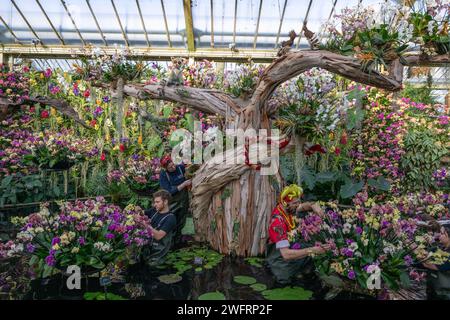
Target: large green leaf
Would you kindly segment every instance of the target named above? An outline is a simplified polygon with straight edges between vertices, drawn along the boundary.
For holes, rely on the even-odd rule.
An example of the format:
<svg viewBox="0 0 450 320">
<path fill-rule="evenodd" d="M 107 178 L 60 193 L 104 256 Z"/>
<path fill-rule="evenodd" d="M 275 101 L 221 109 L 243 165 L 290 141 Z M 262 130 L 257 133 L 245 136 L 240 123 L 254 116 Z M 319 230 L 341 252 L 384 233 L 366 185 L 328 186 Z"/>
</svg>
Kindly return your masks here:
<svg viewBox="0 0 450 320">
<path fill-rule="evenodd" d="M 185 117 L 185 121 L 186 129 L 190 131 L 190 132 L 194 132 L 194 118 L 192 114 L 188 113 L 186 113 L 184 117 Z"/>
<path fill-rule="evenodd" d="M 159 135 L 152 135 L 148 141 L 147 146 L 149 150 L 153 150 L 154 149 L 160 145 L 162 141 Z"/>
<path fill-rule="evenodd" d="M 106 294 L 103 292 L 86 292 L 83 297 L 84 297 L 85 300 L 126 300 L 124 297 L 108 292 Z"/>
<path fill-rule="evenodd" d="M 105 267 L 104 263 L 100 261 L 101 260 L 97 258 L 92 256 L 89 260 L 89 265 L 97 269 L 103 269 Z"/>
<path fill-rule="evenodd" d="M 348 110 L 347 115 L 347 121 L 346 126 L 347 130 L 351 130 L 354 128 L 358 127 L 360 123 L 364 120 L 365 115 L 365 111 L 363 109 L 357 108 L 352 108 Z"/>
<path fill-rule="evenodd" d="M 408 274 L 409 273 L 403 272 L 401 272 L 400 276 L 400 280 L 403 287 L 407 288 L 411 286 L 411 283 L 410 278 Z"/>
<path fill-rule="evenodd" d="M 285 287 L 283 288 L 278 288 L 270 290 L 266 290 L 262 292 L 262 294 L 266 300 L 308 300 L 312 297 L 313 291 L 306 290 L 301 287 Z"/>
<path fill-rule="evenodd" d="M 321 172 L 317 174 L 316 173 L 316 178 L 317 182 L 321 183 L 325 183 L 335 181 L 337 176 L 335 172 L 327 171 L 325 172 Z"/>
<path fill-rule="evenodd" d="M 1 184 L 1 188 L 6 188 L 11 184 L 13 177 L 12 175 L 8 175 L 10 176 L 6 176 L 2 181 Z"/>
<path fill-rule="evenodd" d="M 166 105 L 163 109 L 163 116 L 166 118 L 168 118 L 172 112 L 173 108 L 172 106 L 168 106 Z"/>
<path fill-rule="evenodd" d="M 163 283 L 168 284 L 172 284 L 180 282 L 182 279 L 182 277 L 180 275 L 176 274 L 169 274 L 167 275 L 163 275 L 158 277 L 158 280 L 162 282 Z"/>
<path fill-rule="evenodd" d="M 301 173 L 301 177 L 302 181 L 306 184 L 309 190 L 312 190 L 314 187 L 316 183 L 316 179 L 315 174 L 309 166 L 306 165 L 302 168 Z"/>
<path fill-rule="evenodd" d="M 180 131 L 174 131 L 171 135 L 169 140 L 169 144 L 172 148 L 179 144 L 179 143 L 183 141 L 184 137 L 184 134 Z"/>
<path fill-rule="evenodd" d="M 225 300 L 225 298 L 224 294 L 218 291 L 214 291 L 216 292 L 211 292 L 205 293 L 199 296 L 198 299 L 199 300 Z"/>
<path fill-rule="evenodd" d="M 391 184 L 382 176 L 380 176 L 376 179 L 378 180 L 372 179 L 368 179 L 368 185 L 377 189 L 384 191 L 389 191 L 391 187 Z"/>
<path fill-rule="evenodd" d="M 245 276 L 239 275 L 240 276 L 236 276 L 233 278 L 234 282 L 245 285 L 249 285 L 253 284 L 257 282 L 255 278 L 249 276 Z"/>
<path fill-rule="evenodd" d="M 353 197 L 356 194 L 362 190 L 364 183 L 362 181 L 355 183 L 351 182 L 341 186 L 340 191 L 340 196 L 344 199 Z"/>
<path fill-rule="evenodd" d="M 267 289 L 267 286 L 265 284 L 259 283 L 253 283 L 255 284 L 250 285 L 251 288 L 256 291 L 263 291 Z"/>
</svg>

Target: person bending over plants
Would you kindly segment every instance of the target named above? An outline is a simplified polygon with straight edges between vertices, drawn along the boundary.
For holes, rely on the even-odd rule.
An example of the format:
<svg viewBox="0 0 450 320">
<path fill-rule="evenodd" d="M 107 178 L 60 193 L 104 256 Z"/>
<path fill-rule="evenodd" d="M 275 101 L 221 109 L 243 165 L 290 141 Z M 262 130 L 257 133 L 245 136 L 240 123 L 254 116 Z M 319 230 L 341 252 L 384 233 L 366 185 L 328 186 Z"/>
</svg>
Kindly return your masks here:
<svg viewBox="0 0 450 320">
<path fill-rule="evenodd" d="M 177 224 L 175 230 L 174 241 L 175 245 L 181 244 L 182 230 L 186 222 L 189 205 L 189 200 L 188 189 L 191 185 L 191 179 L 186 180 L 185 175 L 185 167 L 183 163 L 176 165 L 172 160 L 170 156 L 166 154 L 161 161 L 162 169 L 160 173 L 160 187 L 163 189 L 168 191 L 172 197 L 170 208 L 175 215 L 177 220 Z"/>
<path fill-rule="evenodd" d="M 325 245 L 320 245 L 312 247 L 306 245 L 298 242 L 294 242 L 289 240 L 291 232 L 297 229 L 295 214 L 300 211 L 313 211 L 318 215 L 322 214 L 321 209 L 317 204 L 309 203 L 299 203 L 299 198 L 303 191 L 298 185 L 290 185 L 283 190 L 280 196 L 280 201 L 273 211 L 269 228 L 269 242 L 267 248 L 267 256 L 266 260 L 272 272 L 279 283 L 286 284 L 308 268 L 311 261 L 310 256 L 321 254 L 330 249 Z"/>
</svg>

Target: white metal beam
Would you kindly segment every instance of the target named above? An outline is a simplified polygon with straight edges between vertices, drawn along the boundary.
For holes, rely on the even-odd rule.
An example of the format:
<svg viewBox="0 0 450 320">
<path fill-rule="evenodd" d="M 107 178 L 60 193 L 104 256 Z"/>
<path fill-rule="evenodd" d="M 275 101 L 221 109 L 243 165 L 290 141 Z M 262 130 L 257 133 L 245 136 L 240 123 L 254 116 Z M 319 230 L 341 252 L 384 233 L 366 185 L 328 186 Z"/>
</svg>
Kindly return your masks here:
<svg viewBox="0 0 450 320">
<path fill-rule="evenodd" d="M 170 60 L 170 58 L 176 56 L 199 59 L 207 59 L 217 61 L 247 61 L 250 56 L 256 62 L 271 62 L 276 56 L 276 50 L 272 49 L 268 50 L 260 49 L 239 49 L 239 52 L 234 52 L 226 48 L 198 48 L 195 52 L 190 52 L 184 48 L 177 48 L 133 47 L 132 51 L 130 55 L 130 59 L 157 60 Z M 0 53 L 17 56 L 33 58 L 50 59 L 73 59 L 74 56 L 82 56 L 86 55 L 85 50 L 76 45 L 70 46 L 52 45 L 48 45 L 44 47 L 37 47 L 30 45 L 4 44 L 0 49 Z M 101 51 L 108 55 L 113 55 L 116 50 L 112 47 L 100 47 Z"/>
</svg>

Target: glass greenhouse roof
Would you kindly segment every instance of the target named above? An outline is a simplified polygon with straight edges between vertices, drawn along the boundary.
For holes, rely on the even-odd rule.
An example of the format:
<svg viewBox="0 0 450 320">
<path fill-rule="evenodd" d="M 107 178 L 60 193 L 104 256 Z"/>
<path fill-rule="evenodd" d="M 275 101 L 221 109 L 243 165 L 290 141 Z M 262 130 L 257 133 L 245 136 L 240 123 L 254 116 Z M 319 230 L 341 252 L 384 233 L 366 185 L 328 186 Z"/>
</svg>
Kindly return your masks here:
<svg viewBox="0 0 450 320">
<path fill-rule="evenodd" d="M 0 0 L 0 42 L 6 44 L 18 43 L 33 44 L 38 40 L 44 45 L 81 45 L 91 43 L 95 45 L 108 46 L 115 44 L 140 47 L 187 48 L 186 13 L 183 0 L 26 0 Z M 378 4 L 382 0 L 228 0 L 192 0 L 191 13 L 194 39 L 196 48 L 227 47 L 234 42 L 237 48 L 272 49 L 285 38 L 292 29 L 299 32 L 306 18 L 309 29 L 319 31 L 323 23 L 327 21 L 333 12 L 339 12 L 344 7 L 349 6 Z M 297 46 L 303 47 L 307 44 L 305 39 L 301 39 Z"/>
<path fill-rule="evenodd" d="M 343 8 L 358 6 L 378 6 L 384 2 L 399 2 L 392 0 L 0 0 L 0 54 L 11 55 L 17 60 L 24 58 L 32 59 L 33 64 L 37 69 L 53 68 L 70 69 L 74 61 L 74 50 L 80 50 L 84 45 L 90 45 L 113 49 L 118 45 L 126 46 L 134 50 L 140 50 L 139 54 L 147 60 L 169 60 L 171 56 L 192 56 L 196 58 L 203 57 L 214 60 L 231 61 L 241 61 L 251 57 L 257 60 L 268 62 L 272 60 L 280 43 L 287 39 L 290 29 L 300 33 L 303 23 L 307 21 L 309 29 L 319 34 L 321 38 L 327 37 L 322 28 L 334 13 L 340 13 Z M 440 82 L 439 89 L 447 84 L 449 79 L 448 68 L 439 68 L 433 74 L 433 79 Z M 309 48 L 307 40 L 300 36 L 295 41 L 295 48 Z M 238 59 L 230 51 L 230 46 L 235 46 L 240 52 Z M 425 79 L 407 80 L 413 82 L 423 82 Z M 226 68 L 232 67 L 233 63 L 227 63 Z"/>
</svg>

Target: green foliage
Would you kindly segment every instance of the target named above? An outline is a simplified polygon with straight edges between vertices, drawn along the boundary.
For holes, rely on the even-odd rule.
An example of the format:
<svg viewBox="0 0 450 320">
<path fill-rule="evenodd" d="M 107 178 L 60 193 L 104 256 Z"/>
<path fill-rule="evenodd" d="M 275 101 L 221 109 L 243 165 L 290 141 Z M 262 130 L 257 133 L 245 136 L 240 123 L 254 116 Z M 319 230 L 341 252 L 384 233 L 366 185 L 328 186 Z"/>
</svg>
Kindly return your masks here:
<svg viewBox="0 0 450 320">
<path fill-rule="evenodd" d="M 344 199 L 353 197 L 355 195 L 363 189 L 364 183 L 363 181 L 355 182 L 350 181 L 340 187 L 340 197 Z"/>
<path fill-rule="evenodd" d="M 434 183 L 432 179 L 433 173 L 439 168 L 441 158 L 449 152 L 448 148 L 439 139 L 430 129 L 426 128 L 422 130 L 410 130 L 405 136 L 403 141 L 406 152 L 402 158 L 401 165 L 406 175 L 405 178 L 405 186 L 406 190 L 421 190 L 428 191 L 434 188 Z"/>
<path fill-rule="evenodd" d="M 47 179 L 37 174 L 24 176 L 14 175 L 4 176 L 0 183 L 0 206 L 3 206 L 7 204 L 28 203 L 44 201 L 50 199 L 65 197 L 67 196 L 63 194 L 61 186 L 56 183 L 48 183 L 51 178 Z"/>
<path fill-rule="evenodd" d="M 385 191 L 389 191 L 391 189 L 391 185 L 383 176 L 379 176 L 376 180 L 374 179 L 368 179 L 367 181 L 369 186 L 379 190 Z"/>
<path fill-rule="evenodd" d="M 408 47 L 408 45 L 399 40 L 398 33 L 390 28 L 388 24 L 381 24 L 368 29 L 363 29 L 359 30 L 349 39 L 344 39 L 343 37 L 335 36 L 330 37 L 330 40 L 323 47 L 328 50 L 338 52 L 344 55 L 354 55 L 357 47 L 357 55 L 362 63 L 363 69 L 368 71 L 377 69 L 381 66 L 383 66 L 387 69 L 390 62 L 401 55 Z"/>
<path fill-rule="evenodd" d="M 428 86 L 418 87 L 414 87 L 410 84 L 406 84 L 405 87 L 402 92 L 402 96 L 408 98 L 409 98 L 414 101 L 420 101 L 421 103 L 428 104 L 433 104 L 436 102 L 434 98 L 431 94 L 432 89 Z"/>
<path fill-rule="evenodd" d="M 223 201 L 230 197 L 231 195 L 231 190 L 229 188 L 225 188 L 227 189 L 224 189 L 222 194 L 221 196 L 221 200 L 223 200 Z"/>
<path fill-rule="evenodd" d="M 347 130 L 351 130 L 358 127 L 362 122 L 364 120 L 365 114 L 366 113 L 364 109 L 360 108 L 352 108 L 347 111 L 347 121 L 346 126 Z"/>
<path fill-rule="evenodd" d="M 106 195 L 109 191 L 107 180 L 107 176 L 106 169 L 102 168 L 98 170 L 93 170 L 86 182 L 86 187 L 85 191 L 87 195 L 94 196 Z"/>
</svg>

